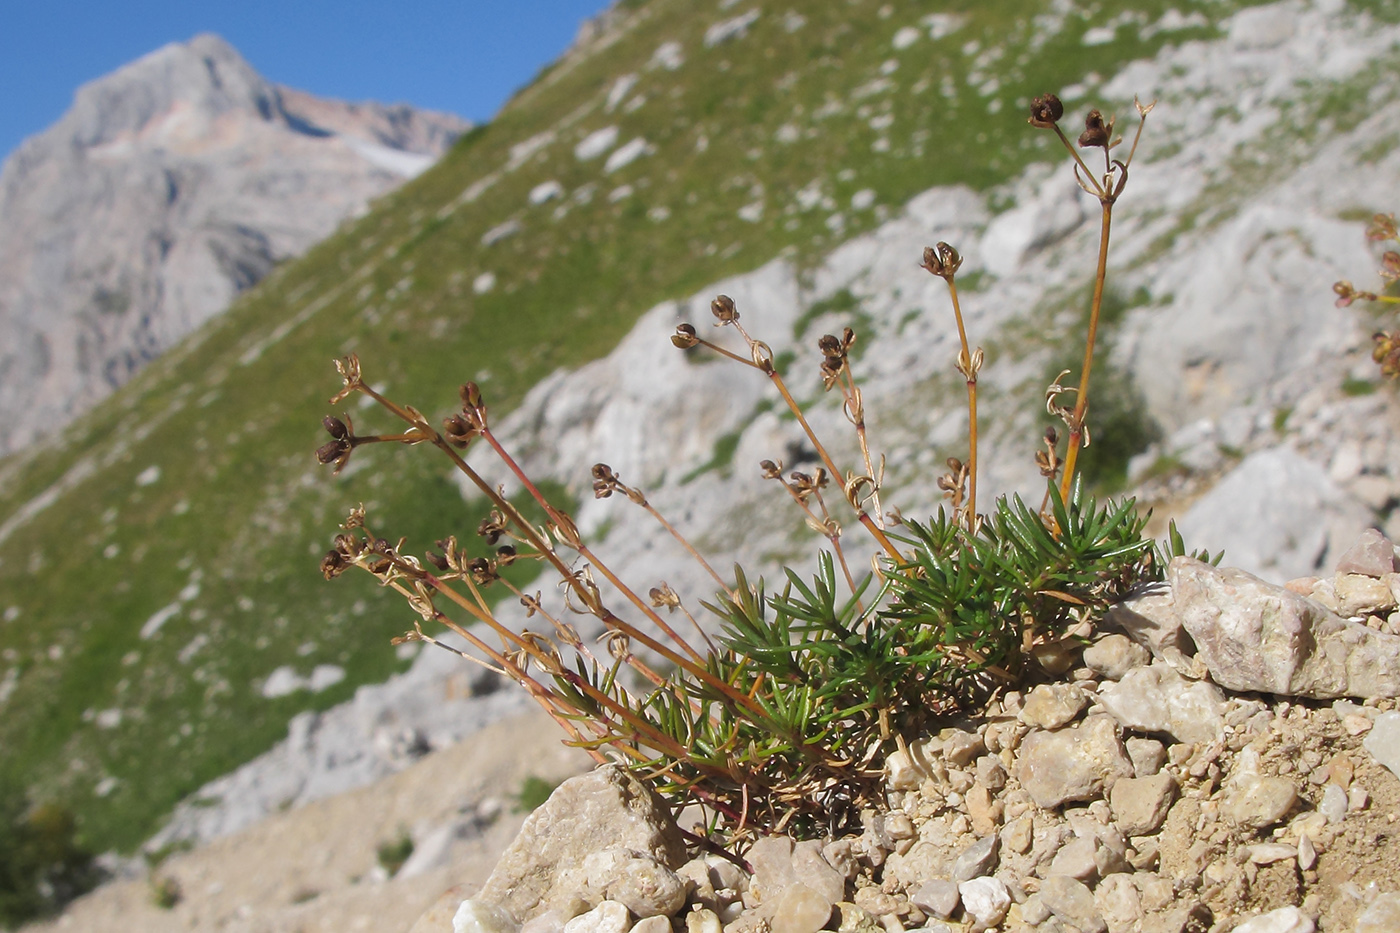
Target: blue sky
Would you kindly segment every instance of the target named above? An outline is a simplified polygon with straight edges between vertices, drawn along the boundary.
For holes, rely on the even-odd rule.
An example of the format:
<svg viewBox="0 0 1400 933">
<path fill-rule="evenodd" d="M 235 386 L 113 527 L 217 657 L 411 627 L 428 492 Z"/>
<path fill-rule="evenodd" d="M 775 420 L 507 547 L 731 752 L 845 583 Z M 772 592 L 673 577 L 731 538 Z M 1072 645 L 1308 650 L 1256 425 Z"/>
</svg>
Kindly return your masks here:
<svg viewBox="0 0 1400 933">
<path fill-rule="evenodd" d="M 125 0 L 0 0 L 0 157 L 6 156 L 25 138 L 53 124 L 70 105 L 75 88 L 161 46 L 208 30 L 227 38 L 267 79 L 320 95 L 351 100 L 405 101 L 421 107 L 450 111 L 476 121 L 488 120 L 514 91 L 567 48 L 582 21 L 608 6 L 606 0 L 414 0 L 393 4 L 371 0 Z"/>
</svg>

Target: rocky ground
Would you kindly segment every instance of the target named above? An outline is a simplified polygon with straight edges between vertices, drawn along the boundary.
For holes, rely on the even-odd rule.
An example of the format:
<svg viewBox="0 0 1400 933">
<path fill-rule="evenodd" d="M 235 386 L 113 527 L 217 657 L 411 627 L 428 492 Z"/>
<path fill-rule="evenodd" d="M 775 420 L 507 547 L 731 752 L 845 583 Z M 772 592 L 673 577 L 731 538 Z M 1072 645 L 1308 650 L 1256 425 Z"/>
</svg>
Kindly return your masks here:
<svg viewBox="0 0 1400 933">
<path fill-rule="evenodd" d="M 173 853 L 150 874 L 141 868 L 77 901 L 57 920 L 24 928 L 26 932 L 163 933 L 190 930 L 242 933 L 298 933 L 405 930 L 451 885 L 480 885 L 525 818 L 514 811 L 512 798 L 529 775 L 555 782 L 587 765 L 587 756 L 559 745 L 557 727 L 542 714 L 527 713 L 490 726 L 450 748 L 433 753 L 401 773 L 359 789 L 271 816 L 254 826 L 194 850 Z M 375 857 L 380 844 L 396 842 L 406 832 L 415 842 L 414 854 L 390 880 Z M 179 902 L 167 909 L 156 905 L 156 886 L 169 878 L 179 892 Z"/>
<path fill-rule="evenodd" d="M 1345 555 L 1335 576 L 1274 587 L 1246 574 L 1180 558 L 1171 568 L 1168 588 L 1128 602 L 1072 651 L 1043 654 L 1044 682 L 999 696 L 982 715 L 949 726 L 890 757 L 887 812 L 864 812 L 860 835 L 803 842 L 780 836 L 762 838 L 744 853 L 749 872 L 713 855 L 685 861 L 679 836 L 663 810 L 639 813 L 639 790 L 624 773 L 604 770 L 567 783 L 529 824 L 480 892 L 454 911 L 455 893 L 421 920 L 414 933 L 453 929 L 458 933 L 626 933 L 814 933 L 818 931 L 1042 931 L 1046 933 L 1377 933 L 1400 930 L 1400 885 L 1395 872 L 1400 794 L 1400 662 L 1394 547 L 1374 531 Z"/>
</svg>

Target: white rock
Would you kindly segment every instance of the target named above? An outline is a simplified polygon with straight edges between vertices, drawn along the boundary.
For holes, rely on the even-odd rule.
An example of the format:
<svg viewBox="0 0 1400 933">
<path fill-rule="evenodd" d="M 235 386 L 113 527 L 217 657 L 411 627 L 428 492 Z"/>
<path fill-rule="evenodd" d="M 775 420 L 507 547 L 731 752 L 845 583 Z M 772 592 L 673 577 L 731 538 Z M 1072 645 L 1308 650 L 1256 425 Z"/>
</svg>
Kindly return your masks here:
<svg viewBox="0 0 1400 933">
<path fill-rule="evenodd" d="M 620 130 L 614 125 L 595 130 L 582 139 L 575 147 L 573 151 L 576 158 L 581 161 L 588 161 L 599 157 L 610 150 L 616 145 Z"/>
<path fill-rule="evenodd" d="M 1265 913 L 1234 927 L 1232 933 L 1315 933 L 1315 923 L 1297 907 L 1284 907 Z"/>
<path fill-rule="evenodd" d="M 604 173 L 609 174 L 622 168 L 653 151 L 645 138 L 637 137 L 618 148 L 610 154 L 604 165 Z"/>
<path fill-rule="evenodd" d="M 1000 923 L 1005 917 L 1011 905 L 1011 898 L 1005 884 L 997 878 L 983 877 L 959 883 L 958 888 L 964 910 L 975 922 L 978 928 L 987 928 Z"/>
<path fill-rule="evenodd" d="M 563 933 L 626 933 L 631 927 L 631 921 L 627 908 L 619 902 L 604 900 L 591 910 L 572 919 L 564 925 Z"/>
<path fill-rule="evenodd" d="M 1383 713 L 1377 717 L 1375 724 L 1362 743 L 1364 748 L 1381 764 L 1400 778 L 1400 712 L 1391 711 Z"/>
<path fill-rule="evenodd" d="M 747 33 L 750 26 L 760 17 L 761 13 L 757 8 L 741 15 L 715 23 L 706 30 L 703 41 L 706 48 L 710 48 L 732 40 L 744 37 Z"/>
<path fill-rule="evenodd" d="M 564 195 L 564 187 L 556 180 L 548 180 L 533 187 L 528 194 L 528 202 L 533 205 L 540 205 Z"/>
<path fill-rule="evenodd" d="M 518 927 L 504 911 L 490 904 L 473 899 L 467 899 L 462 902 L 453 916 L 453 933 L 517 933 Z"/>
</svg>

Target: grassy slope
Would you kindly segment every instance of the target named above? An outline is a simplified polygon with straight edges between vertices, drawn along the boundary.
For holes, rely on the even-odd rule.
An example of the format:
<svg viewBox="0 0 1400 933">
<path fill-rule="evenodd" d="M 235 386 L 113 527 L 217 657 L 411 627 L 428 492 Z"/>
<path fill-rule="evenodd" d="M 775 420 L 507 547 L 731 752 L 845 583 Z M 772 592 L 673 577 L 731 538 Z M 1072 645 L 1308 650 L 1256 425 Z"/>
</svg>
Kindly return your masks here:
<svg viewBox="0 0 1400 933">
<path fill-rule="evenodd" d="M 1092 19 L 1073 12 L 1050 38 L 1030 20 L 1044 5 L 1023 0 L 899 2 L 800 0 L 763 9 L 745 37 L 705 49 L 704 30 L 755 6 L 655 0 L 631 6 L 624 30 L 605 48 L 567 58 L 518 95 L 494 123 L 467 137 L 441 164 L 271 278 L 69 430 L 61 442 L 0 465 L 0 526 L 46 490 L 58 489 L 51 504 L 0 540 L 0 686 L 11 692 L 0 716 L 0 771 L 76 808 L 91 845 L 135 846 L 179 797 L 271 746 L 297 711 L 344 701 L 358 684 L 385 678 L 398 664 L 386 641 L 411 622 L 402 607 L 357 575 L 325 585 L 315 567 L 345 509 L 358 501 L 420 548 L 452 522 L 465 534 L 477 521 L 436 459 L 372 448 L 335 481 L 312 461 L 326 399 L 338 386 L 329 361 L 352 349 L 363 355 L 368 380 L 435 416 L 448 412 L 463 378 L 479 379 L 500 416 L 548 371 L 606 353 L 646 308 L 795 248 L 799 257 L 816 255 L 928 186 L 960 182 L 987 189 L 1046 152 L 1047 135 L 1026 130 L 1022 107 L 1032 94 L 1081 82 L 1170 43 L 1217 34 L 1210 25 L 1143 38 L 1141 28 L 1170 7 L 1217 21 L 1236 5 L 1211 2 L 1101 3 Z M 266 700 L 256 691 L 261 678 L 283 663 L 306 673 L 321 662 L 343 665 L 348 678 L 326 692 Z M 572 153 L 582 134 L 616 124 L 620 143 L 643 136 L 654 151 L 612 174 Z M 968 17 L 952 35 L 894 50 L 894 33 L 935 11 Z M 646 68 L 657 47 L 679 41 L 686 61 L 675 71 Z M 511 169 L 511 147 L 551 130 L 556 138 Z M 641 76 L 613 114 L 602 105 L 619 75 Z M 1120 23 L 1114 42 L 1086 47 L 1084 32 L 1107 21 Z M 563 186 L 565 197 L 531 206 L 527 193 L 549 179 Z M 484 247 L 482 233 L 512 219 L 521 231 Z M 167 622 L 147 641 L 137 633 L 156 612 L 174 605 Z M 805 209 L 797 192 L 815 182 L 826 201 Z M 853 210 L 850 196 L 865 188 L 875 192 L 874 209 Z M 494 290 L 477 296 L 471 283 L 486 271 L 497 277 Z M 463 193 L 493 173 L 498 179 L 472 200 Z M 761 218 L 746 222 L 738 211 L 762 201 Z M 93 791 L 109 775 L 118 779 L 104 798 Z M 1144 16 L 1114 19 L 1116 9 L 1130 6 Z"/>
</svg>

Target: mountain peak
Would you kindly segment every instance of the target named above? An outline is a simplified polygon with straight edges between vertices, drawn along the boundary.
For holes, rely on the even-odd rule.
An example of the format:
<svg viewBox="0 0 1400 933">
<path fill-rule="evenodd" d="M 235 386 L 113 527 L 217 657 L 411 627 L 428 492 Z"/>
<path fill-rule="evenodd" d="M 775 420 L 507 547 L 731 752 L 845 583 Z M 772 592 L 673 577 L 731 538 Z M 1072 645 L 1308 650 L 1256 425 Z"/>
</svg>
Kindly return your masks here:
<svg viewBox="0 0 1400 933">
<path fill-rule="evenodd" d="M 226 40 L 212 33 L 202 33 L 186 42 L 170 43 L 102 77 L 81 86 L 75 94 L 73 106 L 61 123 L 78 146 L 102 145 L 139 132 L 177 107 L 186 107 L 212 120 L 232 110 L 244 110 L 270 120 L 280 112 L 277 88 L 260 75 Z"/>
</svg>

